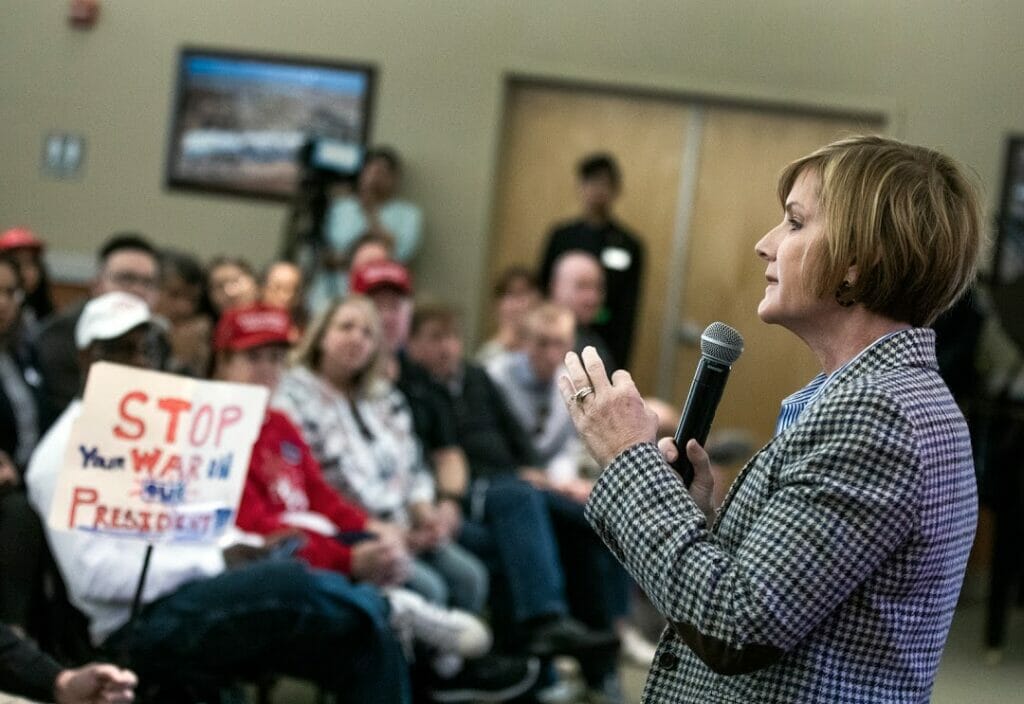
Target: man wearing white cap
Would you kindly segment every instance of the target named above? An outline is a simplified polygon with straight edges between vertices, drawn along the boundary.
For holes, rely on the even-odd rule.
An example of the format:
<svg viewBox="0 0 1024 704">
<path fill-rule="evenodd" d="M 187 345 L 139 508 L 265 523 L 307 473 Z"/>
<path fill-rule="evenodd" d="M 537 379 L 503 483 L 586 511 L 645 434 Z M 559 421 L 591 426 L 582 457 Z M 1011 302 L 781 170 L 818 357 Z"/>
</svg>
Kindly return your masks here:
<svg viewBox="0 0 1024 704">
<path fill-rule="evenodd" d="M 145 545 L 79 532 L 47 530 L 47 536 L 72 601 L 89 619 L 94 644 L 128 659 L 144 684 L 177 687 L 172 696 L 208 696 L 233 679 L 271 671 L 311 679 L 334 693 L 340 703 L 406 704 L 410 699 L 407 667 L 400 647 L 381 616 L 377 596 L 371 588 L 353 586 L 339 575 L 309 570 L 297 562 L 280 560 L 238 561 L 239 551 L 198 544 L 160 544 L 153 550 L 139 616 L 129 624 L 131 605 L 145 553 Z M 99 360 L 152 369 L 160 347 L 147 303 L 131 294 L 112 292 L 87 302 L 74 332 L 84 371 Z M 76 398 L 43 438 L 30 462 L 26 480 L 31 501 L 41 516 L 48 513 L 72 427 L 83 407 Z"/>
<path fill-rule="evenodd" d="M 83 304 L 77 304 L 52 315 L 43 322 L 32 343 L 33 362 L 41 377 L 40 393 L 41 399 L 40 418 L 42 429 L 48 428 L 67 406 L 78 392 L 85 371 L 79 364 L 74 337 L 78 320 L 84 309 Z M 110 237 L 99 249 L 97 255 L 97 274 L 90 291 L 91 297 L 98 297 L 110 292 L 119 291 L 136 295 L 151 306 L 155 304 L 159 293 L 160 262 L 158 250 L 147 240 L 137 233 L 119 233 Z"/>
</svg>

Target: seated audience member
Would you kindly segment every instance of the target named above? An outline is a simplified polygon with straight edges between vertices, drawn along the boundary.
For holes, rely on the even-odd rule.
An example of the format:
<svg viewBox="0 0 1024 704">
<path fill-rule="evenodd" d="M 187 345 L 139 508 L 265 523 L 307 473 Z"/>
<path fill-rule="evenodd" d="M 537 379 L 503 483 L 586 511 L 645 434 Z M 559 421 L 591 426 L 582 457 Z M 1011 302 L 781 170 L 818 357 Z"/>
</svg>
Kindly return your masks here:
<svg viewBox="0 0 1024 704">
<path fill-rule="evenodd" d="M 523 351 L 506 353 L 493 359 L 486 369 L 503 392 L 510 407 L 520 424 L 528 433 L 540 465 L 545 472 L 527 472 L 525 478 L 539 488 L 560 494 L 582 506 L 588 498 L 594 482 L 584 476 L 583 469 L 597 469 L 579 439 L 557 386 L 557 378 L 565 372 L 563 361 L 567 353 L 573 349 L 575 321 L 571 310 L 553 303 L 543 303 L 527 312 L 525 323 L 525 347 Z M 615 625 L 626 657 L 640 665 L 650 667 L 654 656 L 654 646 L 627 619 L 621 618 Z M 628 582 L 625 572 L 610 568 L 610 577 Z"/>
<path fill-rule="evenodd" d="M 373 232 L 367 232 L 355 241 L 349 251 L 349 259 L 348 268 L 349 272 L 363 268 L 370 263 L 393 260 L 394 255 L 394 242 L 385 235 Z"/>
<path fill-rule="evenodd" d="M 519 350 L 524 346 L 524 338 L 523 323 L 526 312 L 540 301 L 540 293 L 536 279 L 531 271 L 521 266 L 511 266 L 500 275 L 494 290 L 494 300 L 497 328 L 495 335 L 481 346 L 475 356 L 477 362 L 485 365 L 493 358 L 503 353 Z"/>
<path fill-rule="evenodd" d="M 452 526 L 440 518 L 434 502 L 434 483 L 413 427 L 413 421 L 405 399 L 382 374 L 382 339 L 380 317 L 369 299 L 357 295 L 335 303 L 313 323 L 295 353 L 296 366 L 284 376 L 274 396 L 274 405 L 288 414 L 301 429 L 329 483 L 379 519 L 395 524 L 415 557 L 408 587 L 436 603 L 479 613 L 485 604 L 489 577 L 480 561 L 453 542 Z"/>
<path fill-rule="evenodd" d="M 453 310 L 443 305 L 418 306 L 413 316 L 407 350 L 411 359 L 422 366 L 443 390 L 449 408 L 448 417 L 453 420 L 456 441 L 466 454 L 472 478 L 469 503 L 471 507 L 482 491 L 485 503 L 493 499 L 486 492 L 489 486 L 525 484 L 521 478 L 533 478 L 538 475 L 537 460 L 529 437 L 519 423 L 501 391 L 482 368 L 465 360 L 457 317 Z M 566 601 L 571 613 L 591 628 L 607 631 L 626 613 L 629 587 L 624 573 L 583 517 L 583 503 L 558 493 L 529 487 L 549 515 L 550 529 L 557 540 L 564 576 Z M 612 701 L 619 697 L 615 658 L 608 653 L 599 653 L 581 660 L 584 676 L 590 687 Z M 528 530 L 522 515 L 511 529 L 494 534 L 500 546 L 513 532 Z M 514 573 L 508 576 L 511 584 L 520 575 Z M 612 644 L 617 642 L 614 636 L 605 642 Z"/>
<path fill-rule="evenodd" d="M 394 704 L 410 702 L 407 664 L 387 622 L 388 606 L 371 586 L 354 586 L 339 574 L 311 570 L 295 561 L 251 559 L 255 550 L 202 544 L 160 543 L 153 548 L 139 616 L 129 624 L 131 606 L 146 548 L 142 543 L 79 531 L 67 532 L 46 528 L 46 535 L 72 601 L 89 619 L 94 644 L 122 657 L 140 674 L 144 687 L 148 682 L 207 692 L 233 679 L 271 672 L 311 679 L 330 690 L 341 702 Z M 153 369 L 158 351 L 152 317 L 146 302 L 129 294 L 114 291 L 91 300 L 84 308 L 74 331 L 84 370 L 97 360 Z M 74 423 L 82 412 L 82 401 L 74 400 L 42 440 L 32 457 L 26 477 L 31 501 L 40 515 L 48 515 Z"/>
<path fill-rule="evenodd" d="M 229 308 L 251 305 L 259 300 L 260 292 L 256 276 L 250 264 L 242 258 L 221 256 L 212 260 L 206 268 L 206 289 L 213 315 L 217 319 Z"/>
<path fill-rule="evenodd" d="M 460 502 L 466 491 L 468 471 L 464 455 L 447 429 L 450 424 L 446 421 L 447 405 L 437 403 L 438 397 L 431 388 L 434 384 L 422 368 L 410 362 L 404 351 L 412 315 L 412 277 L 403 265 L 391 261 L 371 261 L 353 270 L 352 286 L 354 293 L 369 296 L 381 319 L 383 342 L 382 352 L 384 373 L 399 389 L 407 399 L 412 413 L 415 432 L 434 471 L 438 494 L 438 512 L 452 534 L 458 534 L 463 518 Z"/>
<path fill-rule="evenodd" d="M 40 404 L 41 429 L 45 429 L 60 415 L 78 392 L 83 380 L 74 339 L 75 327 L 84 306 L 82 302 L 59 312 L 44 321 L 33 344 L 33 362 L 41 377 Z M 98 250 L 98 272 L 91 288 L 91 295 L 95 297 L 113 291 L 123 291 L 140 297 L 151 307 L 156 304 L 159 293 L 160 274 L 157 250 L 142 236 L 132 233 L 118 233 L 108 239 Z"/>
<path fill-rule="evenodd" d="M 18 227 L 7 230 L 0 237 L 0 254 L 9 254 L 17 264 L 22 279 L 25 298 L 22 307 L 23 321 L 29 333 L 34 334 L 39 323 L 50 315 L 54 310 L 48 274 L 43 259 L 44 243 L 30 229 Z"/>
<path fill-rule="evenodd" d="M 297 265 L 289 261 L 279 260 L 268 265 L 261 278 L 261 302 L 266 305 L 280 308 L 289 314 L 293 327 L 293 342 L 299 338 L 308 321 L 308 317 L 304 301 L 304 286 L 302 269 Z"/>
<path fill-rule="evenodd" d="M 445 701 L 456 701 L 455 690 L 492 701 L 517 696 L 530 689 L 539 669 L 536 662 L 491 657 L 479 658 L 489 648 L 490 636 L 483 624 L 465 612 L 446 610 L 429 604 L 417 594 L 394 586 L 404 581 L 410 557 L 396 528 L 371 518 L 360 508 L 343 498 L 326 483 L 319 466 L 297 428 L 280 411 L 269 409 L 254 448 L 236 523 L 242 530 L 270 537 L 297 530 L 304 540 L 295 555 L 314 567 L 340 572 L 359 582 L 367 582 L 383 588 L 391 609 L 391 622 L 397 631 L 441 652 L 436 659 L 445 665 L 431 678 L 435 692 L 442 692 Z M 274 392 L 284 370 L 291 324 L 286 312 L 274 307 L 257 306 L 228 310 L 219 322 L 214 340 L 217 378 L 227 381 L 262 385 Z M 451 656 L 474 657 L 456 672 L 452 669 Z"/>
<path fill-rule="evenodd" d="M 412 361 L 424 369 L 435 383 L 445 389 L 456 420 L 459 444 L 466 453 L 475 476 L 513 474 L 521 467 L 536 467 L 537 461 L 529 438 L 514 416 L 501 391 L 491 380 L 483 368 L 463 358 L 463 346 L 457 313 L 444 303 L 419 304 L 413 313 L 406 351 Z"/>
<path fill-rule="evenodd" d="M 33 608 L 41 590 L 45 556 L 42 527 L 38 517 L 30 505 L 24 492 L 21 474 L 6 453 L 0 451 L 0 623 L 12 627 L 21 635 L 27 634 L 31 625 Z"/>
<path fill-rule="evenodd" d="M 564 370 L 564 356 L 575 347 L 575 317 L 570 309 L 551 303 L 543 303 L 526 313 L 524 323 L 524 350 L 501 353 L 490 360 L 486 368 L 493 381 L 502 391 L 512 412 L 529 437 L 538 465 L 545 471 L 528 477 L 539 487 L 563 492 L 584 501 L 589 493 L 589 485 L 580 480 L 578 470 L 584 451 L 558 389 L 557 378 Z"/>
<path fill-rule="evenodd" d="M 604 303 L 604 273 L 597 259 L 586 251 L 574 250 L 563 253 L 555 261 L 550 285 L 551 301 L 571 309 L 576 317 L 575 351 L 578 355 L 587 346 L 593 346 L 601 356 L 610 372 L 618 367 L 607 342 L 596 330 L 593 324 Z M 679 419 L 679 410 L 657 397 L 645 397 L 646 405 L 657 415 L 659 436 L 672 435 Z"/>
<path fill-rule="evenodd" d="M 18 467 L 22 468 L 26 465 L 39 437 L 39 423 L 35 385 L 39 382 L 25 355 L 26 351 L 17 345 L 24 294 L 20 270 L 15 261 L 6 255 L 0 255 L 0 450 L 12 458 Z"/>
<path fill-rule="evenodd" d="M 403 393 L 408 394 L 402 383 L 407 371 L 413 371 L 406 366 L 408 361 L 403 352 L 407 337 L 413 309 L 412 288 L 413 283 L 411 274 L 402 264 L 388 260 L 379 260 L 366 263 L 352 272 L 352 293 L 368 296 L 373 303 L 381 320 L 383 344 L 382 352 L 384 374 L 398 384 Z"/>
<path fill-rule="evenodd" d="M 335 279 L 336 297 L 343 297 L 349 294 L 350 278 L 351 272 L 368 264 L 375 262 L 388 261 L 392 259 L 395 247 L 393 239 L 386 235 L 373 231 L 369 231 L 356 239 L 352 244 L 349 250 L 338 258 L 339 265 L 331 276 Z M 330 302 L 325 300 L 320 303 L 320 310 Z"/>
<path fill-rule="evenodd" d="M 380 319 L 382 339 L 380 368 L 383 374 L 397 386 L 409 403 L 415 433 L 429 463 L 433 467 L 438 495 L 437 515 L 445 533 L 458 537 L 463 526 L 461 498 L 465 493 L 468 474 L 464 456 L 453 440 L 444 435 L 443 416 L 447 409 L 433 403 L 429 393 L 424 394 L 422 382 L 430 383 L 423 369 L 410 363 L 402 350 L 406 341 L 412 312 L 412 279 L 407 269 L 396 262 L 371 259 L 353 271 L 352 286 L 356 294 L 365 295 L 371 300 Z"/>
<path fill-rule="evenodd" d="M 353 195 L 336 200 L 328 211 L 324 229 L 327 250 L 331 253 L 325 257 L 310 289 L 310 309 L 316 313 L 325 308 L 331 299 L 345 293 L 343 286 L 346 282 L 337 274 L 351 264 L 351 248 L 357 239 L 367 233 L 379 235 L 392 242 L 392 255 L 398 262 L 407 263 L 413 258 L 420 245 L 423 214 L 418 206 L 397 197 L 403 166 L 398 153 L 386 146 L 367 150 L 357 181 L 356 191 Z"/>
<path fill-rule="evenodd" d="M 449 409 L 442 395 L 436 393 L 435 384 L 423 368 L 410 361 L 404 350 L 407 340 L 413 311 L 411 275 L 403 265 L 389 261 L 370 262 L 353 270 L 352 291 L 369 297 L 378 312 L 382 324 L 384 372 L 398 387 L 408 400 L 413 417 L 415 431 L 434 470 L 438 491 L 438 510 L 442 518 L 450 524 L 454 534 L 463 522 L 461 503 L 467 488 L 468 470 L 463 452 L 457 445 L 447 417 Z"/>
<path fill-rule="evenodd" d="M 605 285 L 604 272 L 597 258 L 590 253 L 579 250 L 571 250 L 559 256 L 554 262 L 549 290 L 551 301 L 571 309 L 576 318 L 575 350 L 578 354 L 586 345 L 595 347 L 610 370 L 618 368 L 607 341 L 596 332 L 593 326 L 604 302 Z"/>
<path fill-rule="evenodd" d="M 614 205 L 621 191 L 622 176 L 619 166 L 610 154 L 598 153 L 588 155 L 580 161 L 577 171 L 578 194 L 582 210 L 578 218 L 558 225 L 549 234 L 540 266 L 539 277 L 542 288 L 550 294 L 554 263 L 559 256 L 572 249 L 588 252 L 600 261 L 607 293 L 605 303 L 591 325 L 606 342 L 615 360 L 625 368 L 629 363 L 644 270 L 645 249 L 642 240 L 622 224 L 614 214 Z"/>
<path fill-rule="evenodd" d="M 195 377 L 205 377 L 210 363 L 210 339 L 212 331 L 212 322 L 209 315 L 202 308 L 205 295 L 205 279 L 202 266 L 196 258 L 186 253 L 165 249 L 161 254 L 161 286 L 154 312 L 164 318 L 168 326 L 167 336 L 170 348 L 166 366 L 169 371 Z"/>
<path fill-rule="evenodd" d="M 66 669 L 6 626 L 0 625 L 0 692 L 63 704 L 128 704 L 134 700 L 134 690 L 137 680 L 133 672 L 105 664 L 91 664 L 75 669 Z"/>
<path fill-rule="evenodd" d="M 34 390 L 26 376 L 27 365 L 15 346 L 23 291 L 18 266 L 8 255 L 0 255 L 0 622 L 15 627 L 24 635 L 28 627 L 34 598 L 39 590 L 44 554 L 42 529 L 24 494 L 21 473 L 28 461 L 39 437 L 37 408 Z"/>
</svg>

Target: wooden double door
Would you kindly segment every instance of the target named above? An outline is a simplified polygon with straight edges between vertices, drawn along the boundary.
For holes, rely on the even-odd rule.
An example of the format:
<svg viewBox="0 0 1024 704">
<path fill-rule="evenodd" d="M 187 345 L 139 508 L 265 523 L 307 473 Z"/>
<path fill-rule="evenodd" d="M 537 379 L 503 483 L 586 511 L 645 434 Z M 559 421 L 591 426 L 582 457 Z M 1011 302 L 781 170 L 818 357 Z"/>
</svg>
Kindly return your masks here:
<svg viewBox="0 0 1024 704">
<path fill-rule="evenodd" d="M 777 175 L 788 162 L 824 144 L 851 133 L 877 131 L 882 126 L 877 119 L 825 116 L 707 105 L 700 102 L 550 86 L 514 80 L 508 85 L 490 250 L 488 284 L 510 263 L 537 265 L 550 225 L 578 213 L 574 168 L 582 155 L 597 151 L 612 152 L 623 170 L 623 190 L 615 211 L 620 219 L 643 237 L 648 255 L 630 370 L 642 390 L 678 405 L 684 400 L 700 353 L 693 338 L 709 323 L 718 319 L 739 329 L 746 341 L 746 350 L 734 368 L 716 419 L 716 428 L 728 427 L 748 431 L 757 442 L 770 437 L 780 400 L 816 374 L 815 362 L 802 343 L 787 331 L 760 323 L 755 310 L 764 290 L 764 264 L 754 255 L 754 243 L 783 216 L 776 194 Z M 488 331 L 489 319 L 480 328 Z"/>
</svg>

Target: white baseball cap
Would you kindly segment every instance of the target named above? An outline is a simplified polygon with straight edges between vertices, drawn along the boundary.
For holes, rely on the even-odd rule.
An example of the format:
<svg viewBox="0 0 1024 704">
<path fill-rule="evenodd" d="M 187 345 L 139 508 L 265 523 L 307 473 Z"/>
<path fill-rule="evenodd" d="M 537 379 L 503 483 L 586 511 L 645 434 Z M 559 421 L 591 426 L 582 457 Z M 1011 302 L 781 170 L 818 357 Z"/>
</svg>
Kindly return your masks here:
<svg viewBox="0 0 1024 704">
<path fill-rule="evenodd" d="M 142 324 L 153 322 L 153 317 L 147 304 L 140 297 L 124 292 L 116 291 L 104 294 L 89 301 L 85 306 L 78 320 L 75 331 L 75 342 L 79 350 L 86 349 L 93 341 L 114 339 L 123 335 Z"/>
</svg>

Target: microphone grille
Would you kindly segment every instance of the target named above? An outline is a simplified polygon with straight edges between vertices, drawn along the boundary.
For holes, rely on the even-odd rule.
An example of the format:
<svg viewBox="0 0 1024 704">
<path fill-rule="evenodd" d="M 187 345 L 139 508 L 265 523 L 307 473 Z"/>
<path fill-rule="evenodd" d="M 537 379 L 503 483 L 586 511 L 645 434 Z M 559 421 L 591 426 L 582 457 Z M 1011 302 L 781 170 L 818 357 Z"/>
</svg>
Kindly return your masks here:
<svg viewBox="0 0 1024 704">
<path fill-rule="evenodd" d="M 741 334 L 729 325 L 721 322 L 714 322 L 707 327 L 701 336 L 701 350 L 703 355 L 730 367 L 739 357 L 743 351 L 744 342 Z"/>
</svg>

